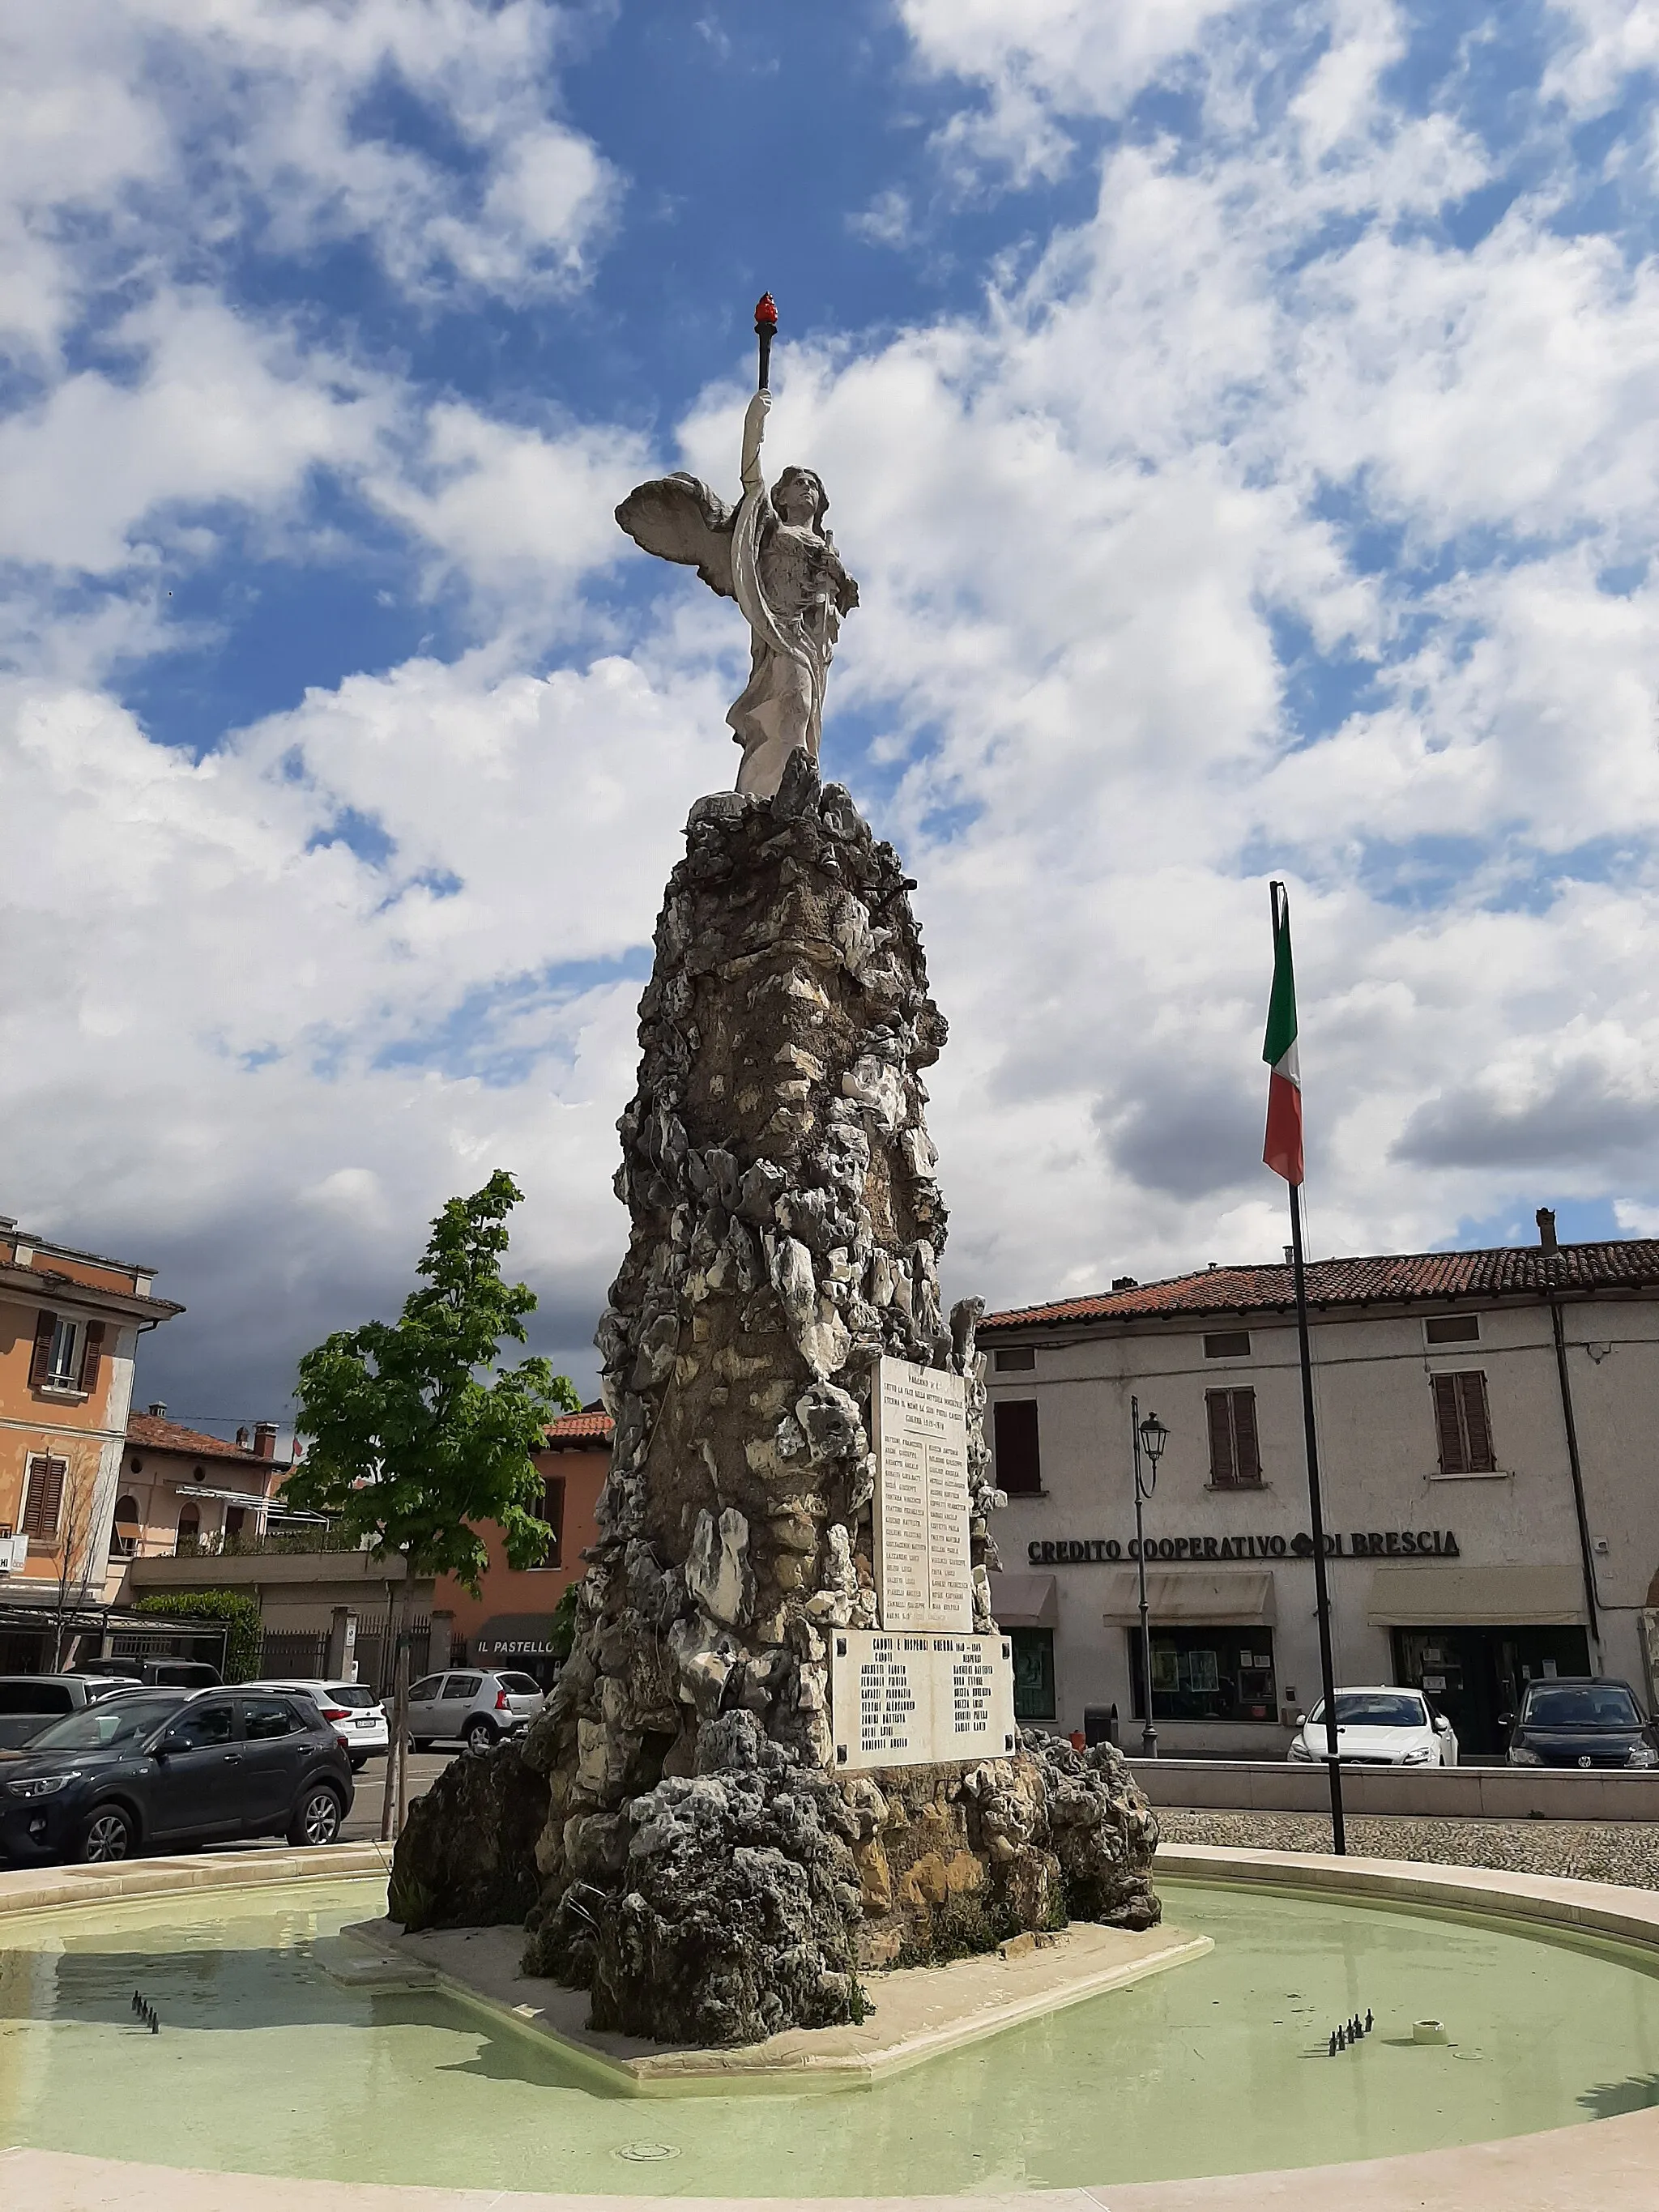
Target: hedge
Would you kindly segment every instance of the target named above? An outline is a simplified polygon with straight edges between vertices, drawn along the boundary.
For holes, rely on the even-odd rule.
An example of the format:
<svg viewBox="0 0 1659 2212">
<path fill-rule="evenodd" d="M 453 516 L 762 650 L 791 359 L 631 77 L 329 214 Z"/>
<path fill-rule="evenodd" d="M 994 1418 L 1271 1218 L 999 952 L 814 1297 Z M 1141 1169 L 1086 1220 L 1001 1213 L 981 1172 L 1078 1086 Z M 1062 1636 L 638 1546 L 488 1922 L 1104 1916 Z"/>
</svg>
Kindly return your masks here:
<svg viewBox="0 0 1659 2212">
<path fill-rule="evenodd" d="M 261 1608 L 258 1599 L 244 1593 L 222 1589 L 150 1595 L 138 1599 L 135 1611 L 179 1619 L 203 1619 L 224 1626 L 228 1629 L 224 1671 L 225 1680 L 233 1683 L 256 1679 L 259 1669 L 263 1637 Z"/>
</svg>

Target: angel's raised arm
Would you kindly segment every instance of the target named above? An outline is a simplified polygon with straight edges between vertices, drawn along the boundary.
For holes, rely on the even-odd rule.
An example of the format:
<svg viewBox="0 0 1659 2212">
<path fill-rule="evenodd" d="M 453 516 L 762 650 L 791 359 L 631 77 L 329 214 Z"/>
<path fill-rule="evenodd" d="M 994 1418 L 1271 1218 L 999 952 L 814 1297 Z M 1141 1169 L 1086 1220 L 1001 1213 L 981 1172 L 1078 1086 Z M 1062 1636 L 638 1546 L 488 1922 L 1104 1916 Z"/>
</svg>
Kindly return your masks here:
<svg viewBox="0 0 1659 2212">
<path fill-rule="evenodd" d="M 647 552 L 667 560 L 696 567 L 701 578 L 721 596 L 733 597 L 732 570 L 732 510 L 702 481 L 686 473 L 678 473 L 637 486 L 614 510 L 618 525 Z"/>
</svg>

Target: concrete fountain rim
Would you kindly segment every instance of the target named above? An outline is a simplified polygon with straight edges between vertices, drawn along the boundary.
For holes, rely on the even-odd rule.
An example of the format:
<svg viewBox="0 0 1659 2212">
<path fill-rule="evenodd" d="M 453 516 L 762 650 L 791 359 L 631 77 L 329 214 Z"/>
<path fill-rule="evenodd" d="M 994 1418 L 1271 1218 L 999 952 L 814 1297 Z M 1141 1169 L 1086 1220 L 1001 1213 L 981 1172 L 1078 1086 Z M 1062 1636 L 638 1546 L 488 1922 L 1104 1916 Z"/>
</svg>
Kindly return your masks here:
<svg viewBox="0 0 1659 2212">
<path fill-rule="evenodd" d="M 1338 2165 L 1111 2186 L 974 2195 L 977 2212 L 1653 2212 L 1654 2172 L 1659 2170 L 1659 2106 L 1614 2118 L 1449 2149 Z M 717 2212 L 783 2212 L 800 2199 L 586 2196 L 353 2183 L 173 2168 L 15 2147 L 0 2148 L 0 2197 L 48 2212 L 665 2212 L 690 2205 Z M 1659 1893 L 1569 1878 L 1389 1860 L 1222 1846 L 1162 1845 L 1155 1863 L 1167 1875 L 1442 1911 L 1571 1930 L 1659 1954 Z M 64 1905 L 83 1907 L 143 1898 L 275 1887 L 390 1872 L 386 1847 L 367 1843 L 316 1851 L 210 1853 L 101 1867 L 0 1872 L 0 1919 Z M 813 2198 L 811 2212 L 940 2212 L 962 2197 Z"/>
</svg>

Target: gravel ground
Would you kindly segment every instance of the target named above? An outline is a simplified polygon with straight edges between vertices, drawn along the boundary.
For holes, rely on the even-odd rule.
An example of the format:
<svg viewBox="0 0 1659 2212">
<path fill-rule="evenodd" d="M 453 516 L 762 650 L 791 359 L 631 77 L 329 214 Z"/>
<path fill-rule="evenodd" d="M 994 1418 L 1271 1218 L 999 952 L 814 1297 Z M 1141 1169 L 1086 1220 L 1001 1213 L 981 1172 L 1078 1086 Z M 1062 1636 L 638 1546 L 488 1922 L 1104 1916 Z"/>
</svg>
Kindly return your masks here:
<svg viewBox="0 0 1659 2212">
<path fill-rule="evenodd" d="M 1346 1823 L 1348 1849 L 1357 1855 L 1590 1879 L 1659 1889 L 1659 1824 L 1437 1819 L 1350 1815 Z M 1161 1834 L 1167 1842 L 1319 1852 L 1330 1850 L 1329 1820 L 1310 1814 L 1206 1811 L 1168 1808 L 1157 1812 Z"/>
</svg>

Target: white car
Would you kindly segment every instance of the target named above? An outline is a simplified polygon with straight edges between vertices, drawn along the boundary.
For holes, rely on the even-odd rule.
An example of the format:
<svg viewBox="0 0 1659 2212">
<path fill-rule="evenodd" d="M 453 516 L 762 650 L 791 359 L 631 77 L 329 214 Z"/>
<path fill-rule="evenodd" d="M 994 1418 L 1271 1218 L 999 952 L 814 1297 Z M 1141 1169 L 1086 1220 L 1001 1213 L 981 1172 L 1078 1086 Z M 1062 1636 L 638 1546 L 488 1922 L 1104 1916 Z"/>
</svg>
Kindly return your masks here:
<svg viewBox="0 0 1659 2212">
<path fill-rule="evenodd" d="M 1458 1747 L 1449 1721 L 1433 1711 L 1420 1691 L 1387 1685 L 1336 1690 L 1337 1757 L 1340 1765 L 1372 1765 L 1450 1766 L 1457 1765 Z M 1291 1762 L 1323 1763 L 1328 1756 L 1324 1702 L 1322 1698 L 1309 1716 L 1297 1717 L 1297 1732 L 1286 1755 Z"/>
<path fill-rule="evenodd" d="M 386 1754 L 389 1746 L 389 1726 L 383 1702 L 370 1687 L 356 1683 L 284 1677 L 238 1686 L 245 1689 L 298 1692 L 310 1698 L 333 1729 L 355 1771 L 360 1771 L 371 1756 Z"/>
</svg>

